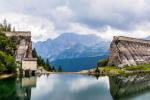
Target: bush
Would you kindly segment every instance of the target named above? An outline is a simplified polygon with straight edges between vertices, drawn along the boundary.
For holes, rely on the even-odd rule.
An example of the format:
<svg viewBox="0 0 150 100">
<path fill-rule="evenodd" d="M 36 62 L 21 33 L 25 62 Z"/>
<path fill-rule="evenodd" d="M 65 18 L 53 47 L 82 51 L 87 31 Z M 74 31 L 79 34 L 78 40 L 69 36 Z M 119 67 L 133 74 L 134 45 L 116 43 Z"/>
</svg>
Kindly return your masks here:
<svg viewBox="0 0 150 100">
<path fill-rule="evenodd" d="M 16 39 L 11 39 L 9 38 L 2 32 L 1 31 L 11 31 L 11 27 L 9 23 L 8 25 L 5 19 L 4 23 L 6 24 L 0 24 L 0 69 L 0 73 L 7 72 L 15 72 L 16 70 L 16 65 L 14 57 L 15 57 L 16 45 L 13 40 L 14 40 Z"/>
<path fill-rule="evenodd" d="M 111 66 L 107 66 L 105 67 L 101 67 L 101 69 L 103 72 L 115 74 L 124 74 L 124 71 L 118 68 L 119 67 Z"/>
<path fill-rule="evenodd" d="M 108 60 L 109 59 L 102 59 L 97 62 L 97 67 L 102 67 L 107 66 Z"/>
<path fill-rule="evenodd" d="M 4 72 L 6 69 L 6 68 L 2 62 L 0 62 L 0 72 Z"/>
<path fill-rule="evenodd" d="M 124 69 L 129 70 L 145 70 L 149 71 L 150 69 L 150 64 L 140 64 L 142 65 L 132 66 L 125 66 Z"/>
<path fill-rule="evenodd" d="M 0 32 L 0 51 L 2 51 L 6 53 L 8 55 L 14 56 L 16 48 L 16 45 L 10 40 L 12 39 L 8 39 L 5 35 L 4 33 Z"/>
<path fill-rule="evenodd" d="M 15 61 L 12 56 L 8 55 L 7 56 L 4 52 L 0 51 L 0 72 L 15 72 L 16 66 Z"/>
</svg>

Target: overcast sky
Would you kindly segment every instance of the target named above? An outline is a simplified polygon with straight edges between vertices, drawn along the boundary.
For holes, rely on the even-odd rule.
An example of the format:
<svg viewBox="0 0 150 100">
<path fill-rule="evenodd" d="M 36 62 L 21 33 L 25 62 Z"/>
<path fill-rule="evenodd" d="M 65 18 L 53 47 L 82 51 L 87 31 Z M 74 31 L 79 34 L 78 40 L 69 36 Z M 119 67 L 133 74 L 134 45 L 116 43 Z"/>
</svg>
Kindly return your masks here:
<svg viewBox="0 0 150 100">
<path fill-rule="evenodd" d="M 16 30 L 24 30 L 31 31 L 32 33 L 32 40 L 35 41 L 42 41 L 47 39 L 48 38 L 54 38 L 65 32 L 74 32 L 80 34 L 95 34 L 102 37 L 103 38 L 109 40 L 115 35 L 122 35 L 140 38 L 146 37 L 146 36 L 150 35 L 150 0 L 0 0 L 0 23 L 5 18 L 12 24 L 16 27 Z"/>
</svg>

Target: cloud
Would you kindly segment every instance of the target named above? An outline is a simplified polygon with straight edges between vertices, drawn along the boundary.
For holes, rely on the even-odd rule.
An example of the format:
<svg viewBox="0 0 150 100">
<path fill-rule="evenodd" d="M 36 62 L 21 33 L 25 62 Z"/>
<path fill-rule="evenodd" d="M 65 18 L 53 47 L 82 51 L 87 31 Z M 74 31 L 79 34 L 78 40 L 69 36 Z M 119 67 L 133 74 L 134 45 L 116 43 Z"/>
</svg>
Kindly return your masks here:
<svg viewBox="0 0 150 100">
<path fill-rule="evenodd" d="M 21 14 L 11 13 L 1 13 L 0 15 L 0 19 L 8 18 L 6 19 L 10 21 L 9 22 L 13 24 L 13 26 L 14 26 L 18 29 L 16 30 L 20 30 L 21 32 L 21 30 L 30 31 L 32 32 L 32 39 L 33 41 L 42 40 L 46 40 L 48 38 L 54 37 L 53 38 L 57 36 L 57 33 L 55 32 L 53 23 L 48 20 L 43 18 L 37 17 L 34 18 L 34 17 Z"/>
<path fill-rule="evenodd" d="M 109 26 L 115 27 L 121 29 L 127 29 L 136 22 L 139 21 L 150 19 L 147 17 L 149 12 L 149 7 L 148 5 L 150 2 L 146 0 L 120 0 L 122 1 L 116 0 L 82 0 L 82 2 L 79 2 L 79 0 L 75 0 L 77 1 L 71 0 L 75 2 L 71 3 L 70 2 L 72 9 L 76 12 L 77 16 L 76 15 L 78 21 L 79 21 L 90 26 L 91 27 L 97 28 L 102 27 L 106 25 L 111 25 Z M 77 7 L 75 6 L 78 5 Z"/>
<path fill-rule="evenodd" d="M 115 35 L 122 35 L 135 37 L 142 38 L 147 36 L 150 35 L 150 14 L 149 16 L 150 10 L 150 5 L 149 7 L 150 1 L 148 0 L 112 0 L 43 0 L 45 1 L 37 0 L 1 0 L 0 3 L 0 20 L 4 19 L 5 17 L 9 21 L 16 26 L 17 30 L 30 30 L 32 33 L 32 40 L 35 41 L 41 41 L 45 40 L 49 38 L 54 38 L 61 34 L 61 33 L 68 32 L 75 32 L 79 34 L 95 34 L 102 37 L 103 38 L 109 40 Z"/>
</svg>

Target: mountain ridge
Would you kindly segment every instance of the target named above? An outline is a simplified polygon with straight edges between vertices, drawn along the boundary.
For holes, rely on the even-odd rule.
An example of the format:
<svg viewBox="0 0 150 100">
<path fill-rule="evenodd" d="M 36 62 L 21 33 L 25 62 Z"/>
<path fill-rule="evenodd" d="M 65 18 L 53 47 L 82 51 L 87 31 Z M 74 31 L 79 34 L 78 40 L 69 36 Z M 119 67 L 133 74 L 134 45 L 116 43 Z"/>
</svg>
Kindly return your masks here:
<svg viewBox="0 0 150 100">
<path fill-rule="evenodd" d="M 46 59 L 48 58 L 51 61 L 59 59 L 63 59 L 70 58 L 68 59 L 76 58 L 85 57 L 102 56 L 100 55 L 108 52 L 109 44 L 110 43 L 103 40 L 99 37 L 95 35 L 81 35 L 73 33 L 64 33 L 52 40 L 50 39 L 46 40 L 48 41 L 34 43 L 33 46 L 37 51 L 39 55 Z"/>
</svg>

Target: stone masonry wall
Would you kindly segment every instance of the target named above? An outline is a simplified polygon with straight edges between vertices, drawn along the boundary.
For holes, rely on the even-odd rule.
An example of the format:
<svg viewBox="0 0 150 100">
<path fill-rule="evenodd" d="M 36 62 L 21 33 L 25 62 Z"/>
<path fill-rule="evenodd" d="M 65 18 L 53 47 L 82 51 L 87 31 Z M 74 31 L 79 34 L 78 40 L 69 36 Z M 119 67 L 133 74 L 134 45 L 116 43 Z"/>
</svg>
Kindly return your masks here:
<svg viewBox="0 0 150 100">
<path fill-rule="evenodd" d="M 4 32 L 6 36 L 10 38 L 15 42 L 17 47 L 16 54 L 15 53 L 16 57 L 16 61 L 21 61 L 21 59 L 26 58 L 32 58 L 32 45 L 31 36 L 31 32 L 25 31 L 17 31 L 13 32 Z"/>
<path fill-rule="evenodd" d="M 114 37 L 114 38 L 111 44 L 110 48 L 111 54 L 109 56 L 109 60 L 108 65 L 114 65 L 120 67 L 122 67 L 126 65 L 130 66 L 133 65 L 137 65 L 141 64 L 150 63 L 150 41 L 146 40 L 139 39 L 126 37 L 120 36 L 118 37 Z"/>
</svg>

